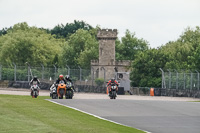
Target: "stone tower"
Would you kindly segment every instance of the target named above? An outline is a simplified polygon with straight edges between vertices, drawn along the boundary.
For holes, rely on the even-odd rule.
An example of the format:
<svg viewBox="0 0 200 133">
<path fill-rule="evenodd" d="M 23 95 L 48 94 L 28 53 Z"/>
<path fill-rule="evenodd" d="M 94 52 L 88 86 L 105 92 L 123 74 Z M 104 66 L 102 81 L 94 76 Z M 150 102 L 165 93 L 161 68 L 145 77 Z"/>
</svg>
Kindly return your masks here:
<svg viewBox="0 0 200 133">
<path fill-rule="evenodd" d="M 130 61 L 116 61 L 115 58 L 115 42 L 117 38 L 117 31 L 115 28 L 114 30 L 110 29 L 101 29 L 103 30 L 99 30 L 97 34 L 97 37 L 99 41 L 99 60 L 92 60 L 91 62 L 91 66 L 93 69 L 95 76 L 96 74 L 95 78 L 104 78 L 104 76 L 106 80 L 108 80 L 113 77 L 115 76 L 115 72 L 117 71 L 121 71 L 123 72 L 127 71 L 125 67 L 128 66 L 130 66 Z"/>
<path fill-rule="evenodd" d="M 115 62 L 115 42 L 117 38 L 117 31 L 115 28 L 114 30 L 108 29 L 110 30 L 102 29 L 104 30 L 99 30 L 97 36 L 97 37 L 99 41 L 99 65 L 103 65 L 101 66 L 108 65 L 116 65 L 114 64 Z"/>
</svg>

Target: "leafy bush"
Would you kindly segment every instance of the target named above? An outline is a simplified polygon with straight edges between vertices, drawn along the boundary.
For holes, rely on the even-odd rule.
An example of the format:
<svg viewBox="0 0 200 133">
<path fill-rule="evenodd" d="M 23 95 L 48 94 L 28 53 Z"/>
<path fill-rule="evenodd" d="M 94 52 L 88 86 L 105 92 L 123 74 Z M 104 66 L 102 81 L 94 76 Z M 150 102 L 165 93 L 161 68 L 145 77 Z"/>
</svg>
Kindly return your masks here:
<svg viewBox="0 0 200 133">
<path fill-rule="evenodd" d="M 2 71 L 2 80 L 14 80 L 14 69 L 12 68 L 3 68 Z"/>
<path fill-rule="evenodd" d="M 102 78 L 97 78 L 96 80 L 95 78 L 95 82 L 98 86 L 102 86 L 104 82 L 104 79 Z"/>
</svg>

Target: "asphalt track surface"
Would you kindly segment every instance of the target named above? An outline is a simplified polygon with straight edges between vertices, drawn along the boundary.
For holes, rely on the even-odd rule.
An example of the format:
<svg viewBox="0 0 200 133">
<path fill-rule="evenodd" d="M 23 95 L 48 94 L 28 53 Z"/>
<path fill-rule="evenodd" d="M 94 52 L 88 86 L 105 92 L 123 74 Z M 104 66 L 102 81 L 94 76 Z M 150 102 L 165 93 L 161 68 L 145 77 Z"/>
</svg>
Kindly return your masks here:
<svg viewBox="0 0 200 133">
<path fill-rule="evenodd" d="M 132 127 L 136 128 L 153 133 L 200 133 L 200 102 L 173 101 L 155 100 L 138 100 L 118 99 L 114 100 L 108 99 L 61 99 L 52 100 L 51 101 L 83 111 L 88 113 L 93 114 L 106 119 Z"/>
<path fill-rule="evenodd" d="M 146 131 L 153 133 L 200 133 L 200 102 L 187 102 L 190 101 L 200 101 L 200 99 L 191 98 L 183 97 L 160 97 L 129 95 L 118 95 L 117 100 L 109 99 L 106 94 L 77 93 L 76 92 L 72 99 L 58 99 L 54 100 L 50 99 L 46 99 L 57 103 L 66 106 L 91 114 L 98 116 L 105 119 L 109 120 Z M 30 91 L 31 90 L 27 89 L 0 88 L 0 94 L 19 95 L 30 95 Z M 49 91 L 41 90 L 39 96 L 49 96 Z"/>
</svg>

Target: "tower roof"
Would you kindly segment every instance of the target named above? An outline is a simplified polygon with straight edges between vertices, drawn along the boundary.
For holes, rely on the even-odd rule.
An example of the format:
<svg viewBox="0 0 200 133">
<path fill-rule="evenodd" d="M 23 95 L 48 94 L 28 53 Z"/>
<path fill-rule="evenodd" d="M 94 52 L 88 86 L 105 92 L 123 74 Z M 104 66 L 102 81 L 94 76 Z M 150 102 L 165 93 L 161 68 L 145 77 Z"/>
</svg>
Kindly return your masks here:
<svg viewBox="0 0 200 133">
<path fill-rule="evenodd" d="M 114 30 L 110 29 L 101 29 L 103 30 L 99 30 L 97 34 L 97 38 L 100 39 L 104 39 L 102 38 L 109 39 L 116 39 L 117 37 L 117 33 L 118 35 L 117 30 L 118 29 L 112 29 Z"/>
</svg>

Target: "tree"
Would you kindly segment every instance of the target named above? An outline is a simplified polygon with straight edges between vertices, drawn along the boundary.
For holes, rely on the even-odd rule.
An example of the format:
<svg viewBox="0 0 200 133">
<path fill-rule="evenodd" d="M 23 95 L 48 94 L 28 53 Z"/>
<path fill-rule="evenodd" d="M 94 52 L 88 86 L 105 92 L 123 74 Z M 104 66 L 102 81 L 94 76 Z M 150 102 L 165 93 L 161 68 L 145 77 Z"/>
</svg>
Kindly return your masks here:
<svg viewBox="0 0 200 133">
<path fill-rule="evenodd" d="M 4 28 L 1 30 L 0 31 L 0 36 L 7 34 L 8 30 L 11 30 L 13 28 L 11 27 L 9 28 Z"/>
<path fill-rule="evenodd" d="M 96 36 L 94 36 L 94 31 L 97 32 L 96 28 L 89 31 L 81 29 L 80 29 L 75 32 L 77 33 L 72 34 L 69 38 L 68 42 L 67 40 L 68 45 L 66 46 L 65 47 L 63 53 L 63 58 L 65 58 L 64 64 L 65 63 L 72 66 L 80 66 L 83 68 L 90 68 L 90 64 L 91 60 L 98 59 L 98 41 L 96 40 Z"/>
<path fill-rule="evenodd" d="M 102 86 L 104 83 L 104 79 L 102 78 L 97 78 L 96 77 L 95 82 L 98 86 Z"/>
<path fill-rule="evenodd" d="M 17 64 L 23 65 L 27 62 L 28 62 L 32 65 L 39 65 L 41 64 L 48 65 L 52 64 L 52 62 L 61 51 L 61 46 L 65 46 L 64 40 L 59 39 L 55 39 L 54 37 L 49 34 L 48 34 L 43 30 L 41 30 L 35 27 L 29 27 L 27 23 L 23 22 L 25 23 L 21 23 L 14 25 L 12 30 L 9 30 L 7 34 L 3 36 L 0 36 L 0 59 L 2 64 L 12 64 L 13 61 Z"/>
<path fill-rule="evenodd" d="M 198 27 L 194 28 L 196 29 L 187 28 L 185 31 L 176 41 L 167 43 L 165 46 L 161 47 L 162 51 L 169 56 L 169 62 L 167 62 L 165 67 L 169 69 L 175 69 L 179 70 L 181 69 L 188 70 L 186 69 L 193 70 L 200 70 L 199 68 L 200 60 L 199 52 L 200 44 L 200 28 Z"/>
<path fill-rule="evenodd" d="M 50 29 L 50 31 L 52 35 L 56 35 L 56 38 L 64 38 L 68 37 L 73 34 L 79 29 L 88 30 L 93 29 L 92 26 L 91 26 L 83 21 L 78 21 L 74 20 L 74 23 L 68 23 L 65 25 L 62 24 L 60 25 L 55 26 L 51 31 Z"/>
<path fill-rule="evenodd" d="M 190 70 L 194 71 L 196 70 L 200 71 L 200 54 L 199 56 L 200 50 L 200 28 L 196 27 L 195 29 L 187 28 L 179 38 L 175 41 L 171 41 L 157 49 L 151 49 L 144 51 L 140 52 L 135 58 L 135 59 L 132 64 L 132 69 L 131 76 L 132 84 L 133 86 L 150 87 L 160 87 L 161 85 L 161 73 L 159 69 L 160 68 L 161 68 L 165 71 L 168 69 L 185 70 Z"/>
<path fill-rule="evenodd" d="M 142 39 L 139 39 L 135 37 L 135 34 L 129 32 L 131 31 L 127 30 L 126 29 L 125 37 L 122 37 L 122 42 L 121 42 L 118 40 L 116 40 L 116 59 L 119 60 L 134 60 L 136 56 L 140 51 L 144 51 L 148 49 L 148 42 Z"/>
<path fill-rule="evenodd" d="M 160 68 L 164 68 L 165 65 L 168 60 L 168 57 L 161 52 L 163 51 L 156 49 L 150 49 L 139 53 L 138 54 L 136 58 L 132 63 L 131 69 L 132 67 L 132 69 L 130 78 L 132 82 L 132 86 L 145 87 L 160 87 L 161 83 L 161 73 L 159 69 Z"/>
</svg>

